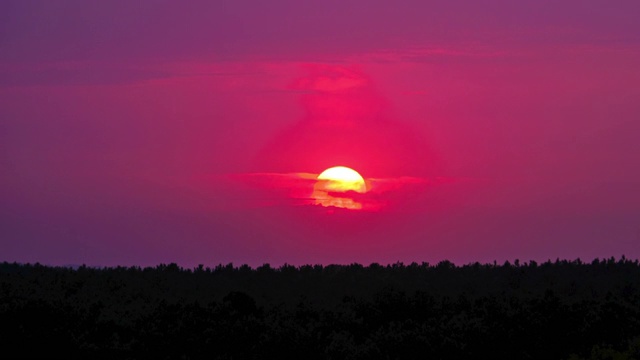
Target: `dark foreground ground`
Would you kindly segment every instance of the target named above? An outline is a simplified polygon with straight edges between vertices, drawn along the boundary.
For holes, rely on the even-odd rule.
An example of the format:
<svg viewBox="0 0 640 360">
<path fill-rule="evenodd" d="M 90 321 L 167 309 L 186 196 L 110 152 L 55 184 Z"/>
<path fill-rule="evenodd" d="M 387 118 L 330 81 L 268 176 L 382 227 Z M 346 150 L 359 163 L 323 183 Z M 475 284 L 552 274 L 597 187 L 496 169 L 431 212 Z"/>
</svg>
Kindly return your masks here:
<svg viewBox="0 0 640 360">
<path fill-rule="evenodd" d="M 0 263 L 0 359 L 12 353 L 28 357 L 64 358 L 153 359 L 527 359 L 640 359 L 640 264 L 624 259 L 601 260 L 585 263 L 578 261 L 492 265 L 475 264 L 459 267 L 445 261 L 438 264 L 318 266 L 272 268 L 267 265 L 258 268 L 225 266 L 213 268 L 182 269 L 173 264 L 149 268 L 60 268 Z"/>
</svg>

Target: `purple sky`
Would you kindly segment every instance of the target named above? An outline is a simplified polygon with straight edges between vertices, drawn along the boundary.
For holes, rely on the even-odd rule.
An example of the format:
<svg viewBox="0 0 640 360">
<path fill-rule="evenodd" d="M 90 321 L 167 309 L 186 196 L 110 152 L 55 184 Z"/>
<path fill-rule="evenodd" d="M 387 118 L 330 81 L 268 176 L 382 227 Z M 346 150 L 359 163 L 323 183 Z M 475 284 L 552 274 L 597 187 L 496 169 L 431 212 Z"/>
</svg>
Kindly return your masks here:
<svg viewBox="0 0 640 360">
<path fill-rule="evenodd" d="M 640 21 L 640 2 L 634 1 L 335 1 L 175 1 L 10 1 L 0 1 L 0 261 L 101 265 L 152 265 L 174 261 L 185 266 L 222 263 L 279 264 L 423 261 L 486 262 L 512 260 L 640 256 Z M 305 183 L 291 180 L 299 173 L 318 173 L 333 165 L 346 165 L 387 186 L 375 199 L 386 206 L 378 211 L 336 211 L 303 203 Z"/>
</svg>

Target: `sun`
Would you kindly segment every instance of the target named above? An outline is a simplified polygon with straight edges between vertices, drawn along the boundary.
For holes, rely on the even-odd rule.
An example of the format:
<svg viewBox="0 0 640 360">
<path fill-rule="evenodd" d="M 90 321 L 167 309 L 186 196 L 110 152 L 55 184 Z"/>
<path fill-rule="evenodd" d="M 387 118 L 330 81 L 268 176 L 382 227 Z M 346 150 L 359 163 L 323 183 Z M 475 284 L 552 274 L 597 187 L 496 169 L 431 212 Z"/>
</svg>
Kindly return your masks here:
<svg viewBox="0 0 640 360">
<path fill-rule="evenodd" d="M 367 192 L 368 188 L 367 183 L 363 177 L 356 171 L 350 168 L 342 166 L 335 166 L 327 169 L 317 176 L 313 192 L 311 196 L 315 204 L 327 207 L 333 207 L 354 210 L 360 210 L 364 208 L 359 195 Z"/>
<path fill-rule="evenodd" d="M 339 192 L 354 191 L 360 193 L 365 193 L 367 189 L 366 183 L 363 177 L 356 171 L 348 167 L 342 166 L 337 166 L 326 169 L 318 175 L 317 180 L 320 182 L 324 182 L 323 186 L 325 190 L 333 192 Z"/>
</svg>

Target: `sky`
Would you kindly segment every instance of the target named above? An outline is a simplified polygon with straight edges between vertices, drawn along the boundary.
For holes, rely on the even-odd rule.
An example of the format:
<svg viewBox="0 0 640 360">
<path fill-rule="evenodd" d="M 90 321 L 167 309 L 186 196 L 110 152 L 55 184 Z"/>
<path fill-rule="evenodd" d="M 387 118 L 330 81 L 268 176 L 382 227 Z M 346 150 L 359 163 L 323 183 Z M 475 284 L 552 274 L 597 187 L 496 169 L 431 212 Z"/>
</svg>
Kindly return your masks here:
<svg viewBox="0 0 640 360">
<path fill-rule="evenodd" d="M 173 262 L 186 267 L 232 263 L 252 265 L 440 262 L 447 259 L 457 264 L 579 258 L 640 257 L 640 21 L 640 2 L 635 0 L 351 1 L 157 1 L 153 2 L 62 0 L 0 1 L 0 260 L 58 265 L 147 266 Z M 320 205 L 312 196 L 316 174 L 337 165 L 352 167 L 367 180 L 370 192 L 344 195 L 363 205 L 360 210 Z"/>
</svg>

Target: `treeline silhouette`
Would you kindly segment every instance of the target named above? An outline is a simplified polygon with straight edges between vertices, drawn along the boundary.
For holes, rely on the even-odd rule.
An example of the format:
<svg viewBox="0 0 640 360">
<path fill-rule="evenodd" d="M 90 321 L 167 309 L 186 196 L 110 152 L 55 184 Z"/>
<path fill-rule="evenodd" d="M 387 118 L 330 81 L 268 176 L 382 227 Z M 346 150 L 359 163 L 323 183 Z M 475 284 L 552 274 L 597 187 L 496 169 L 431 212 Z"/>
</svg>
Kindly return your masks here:
<svg viewBox="0 0 640 360">
<path fill-rule="evenodd" d="M 559 260 L 544 262 L 455 265 L 447 260 L 436 264 L 351 265 L 259 267 L 224 265 L 186 269 L 173 264 L 163 264 L 156 267 L 73 268 L 11 263 L 0 263 L 0 346 L 2 353 L 26 357 L 132 359 L 543 359 L 640 359 L 640 264 L 622 257 L 588 262 Z"/>
</svg>

